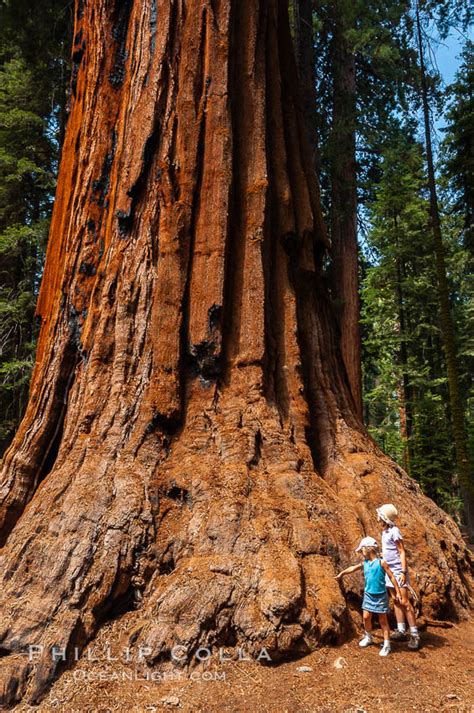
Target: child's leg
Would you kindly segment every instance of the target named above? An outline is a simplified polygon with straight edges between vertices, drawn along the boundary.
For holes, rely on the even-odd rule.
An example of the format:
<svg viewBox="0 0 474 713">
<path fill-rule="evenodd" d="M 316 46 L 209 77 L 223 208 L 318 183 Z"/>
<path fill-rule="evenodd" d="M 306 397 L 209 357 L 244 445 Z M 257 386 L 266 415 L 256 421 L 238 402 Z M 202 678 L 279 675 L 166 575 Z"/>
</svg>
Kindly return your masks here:
<svg viewBox="0 0 474 713">
<path fill-rule="evenodd" d="M 372 630 L 372 613 L 368 611 L 364 610 L 363 611 L 363 622 L 365 631 L 369 634 L 371 634 Z"/>
<path fill-rule="evenodd" d="M 388 619 L 388 617 L 386 613 L 379 613 L 378 616 L 380 626 L 383 632 L 384 643 L 385 642 L 390 640 L 390 629 Z"/>
<path fill-rule="evenodd" d="M 401 589 L 401 595 L 402 605 L 404 608 L 410 627 L 410 635 L 408 644 L 408 648 L 414 650 L 418 650 L 420 646 L 420 639 L 416 621 L 416 614 L 413 605 L 408 596 L 408 590 L 406 587 Z"/>
<path fill-rule="evenodd" d="M 401 587 L 401 594 L 402 604 L 401 608 L 398 604 L 398 608 L 402 610 L 404 618 L 406 617 L 411 629 L 416 627 L 416 617 L 413 605 L 409 598 L 408 593 L 408 589 L 405 587 Z M 397 621 L 398 623 L 398 616 Z"/>
<path fill-rule="evenodd" d="M 380 652 L 380 656 L 384 657 L 388 655 L 391 649 L 390 642 L 390 631 L 387 614 L 385 613 L 378 614 L 379 620 L 380 625 L 383 631 L 384 642 L 382 648 Z"/>
<path fill-rule="evenodd" d="M 405 630 L 406 626 L 405 621 L 406 623 L 406 616 L 405 609 L 395 599 L 395 589 L 392 587 L 387 587 L 389 593 L 392 599 L 394 607 L 394 611 L 397 623 L 398 629 L 401 630 Z"/>
<path fill-rule="evenodd" d="M 366 610 L 363 610 L 363 620 L 365 632 L 364 636 L 359 643 L 359 647 L 365 648 L 373 643 L 372 632 L 372 613 Z"/>
</svg>

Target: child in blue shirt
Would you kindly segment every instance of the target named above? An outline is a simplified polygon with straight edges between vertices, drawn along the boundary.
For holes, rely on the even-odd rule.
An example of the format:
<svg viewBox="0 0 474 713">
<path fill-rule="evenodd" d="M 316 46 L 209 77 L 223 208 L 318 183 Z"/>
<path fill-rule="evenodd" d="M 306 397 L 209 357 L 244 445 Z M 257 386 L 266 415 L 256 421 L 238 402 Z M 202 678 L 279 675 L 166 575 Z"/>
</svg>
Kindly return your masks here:
<svg viewBox="0 0 474 713">
<path fill-rule="evenodd" d="M 363 569 L 365 582 L 364 595 L 362 606 L 365 635 L 359 643 L 360 647 L 367 647 L 373 643 L 372 632 L 372 614 L 377 612 L 380 626 L 383 632 L 384 642 L 380 652 L 380 656 L 387 656 L 390 652 L 390 629 L 387 615 L 389 610 L 388 597 L 385 580 L 387 574 L 395 589 L 397 598 L 401 596 L 399 585 L 387 563 L 380 557 L 376 540 L 371 537 L 365 537 L 361 541 L 355 552 L 361 551 L 365 561 L 347 568 L 334 577 L 338 579 L 346 575 Z"/>
</svg>

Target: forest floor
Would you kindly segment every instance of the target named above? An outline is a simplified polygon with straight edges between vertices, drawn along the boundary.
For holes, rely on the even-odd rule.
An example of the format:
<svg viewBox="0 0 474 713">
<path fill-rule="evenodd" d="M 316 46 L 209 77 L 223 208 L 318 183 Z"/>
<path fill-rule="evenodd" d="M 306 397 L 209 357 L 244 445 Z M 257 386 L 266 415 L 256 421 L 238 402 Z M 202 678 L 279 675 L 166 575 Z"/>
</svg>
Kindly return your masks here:
<svg viewBox="0 0 474 713">
<path fill-rule="evenodd" d="M 290 713 L 323 712 L 368 713 L 384 711 L 453 711 L 465 713 L 474 711 L 474 622 L 465 622 L 447 629 L 430 627 L 422 632 L 422 648 L 417 652 L 409 651 L 405 642 L 393 644 L 392 653 L 385 659 L 379 658 L 379 645 L 360 650 L 357 637 L 339 646 L 325 646 L 299 660 L 268 666 L 253 660 L 220 662 L 215 656 L 189 673 L 174 668 L 161 675 L 162 680 L 147 680 L 133 662 L 127 663 L 114 647 L 120 640 L 120 629 L 126 630 L 126 615 L 121 620 L 109 623 L 102 628 L 89 655 L 95 659 L 106 644 L 111 646 L 109 656 L 118 656 L 119 661 L 88 661 L 84 654 L 74 668 L 64 673 L 39 706 L 19 705 L 14 710 L 21 712 L 107 713 L 113 711 L 132 713 L 156 713 L 163 710 L 242 713 Z M 377 644 L 381 641 L 380 630 L 376 629 Z"/>
</svg>

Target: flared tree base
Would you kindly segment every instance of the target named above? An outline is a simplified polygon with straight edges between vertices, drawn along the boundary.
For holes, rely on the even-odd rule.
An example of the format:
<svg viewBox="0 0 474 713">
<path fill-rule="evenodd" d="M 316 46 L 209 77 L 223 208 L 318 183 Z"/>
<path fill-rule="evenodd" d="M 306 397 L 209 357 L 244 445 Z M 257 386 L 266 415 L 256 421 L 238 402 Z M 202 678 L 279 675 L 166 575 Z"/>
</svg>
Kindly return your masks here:
<svg viewBox="0 0 474 713">
<path fill-rule="evenodd" d="M 354 549 L 362 535 L 380 536 L 374 508 L 387 500 L 397 505 L 406 542 L 412 580 L 421 596 L 424 615 L 461 618 L 468 612 L 472 590 L 470 556 L 453 521 L 424 496 L 416 484 L 375 447 L 369 437 L 351 430 L 340 420 L 332 458 L 327 463 L 323 477 L 316 473 L 307 441 L 281 421 L 278 411 L 256 392 L 241 400 L 222 394 L 208 411 L 189 410 L 185 426 L 171 438 L 163 456 L 163 435 L 149 435 L 134 457 L 105 458 L 105 450 L 87 448 L 83 460 L 71 457 L 44 481 L 21 517 L 1 553 L 1 648 L 2 704 L 8 707 L 24 697 L 31 702 L 38 702 L 61 670 L 69 665 L 106 619 L 134 608 L 127 643 L 133 655 L 151 665 L 168 661 L 191 666 L 201 646 L 216 652 L 219 647 L 242 647 L 247 654 L 263 662 L 301 656 L 323 642 L 336 642 L 351 632 L 351 610 L 360 600 L 363 579 L 357 574 L 340 584 L 333 578 L 338 570 L 357 560 Z"/>
</svg>

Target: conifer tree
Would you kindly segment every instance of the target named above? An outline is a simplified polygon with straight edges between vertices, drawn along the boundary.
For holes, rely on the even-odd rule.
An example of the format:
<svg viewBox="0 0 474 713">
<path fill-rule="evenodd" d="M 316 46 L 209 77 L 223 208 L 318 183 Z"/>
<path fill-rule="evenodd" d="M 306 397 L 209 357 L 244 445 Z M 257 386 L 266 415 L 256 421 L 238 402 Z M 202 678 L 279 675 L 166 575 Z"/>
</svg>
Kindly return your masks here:
<svg viewBox="0 0 474 713">
<path fill-rule="evenodd" d="M 370 430 L 380 443 L 383 439 L 390 444 L 391 452 L 421 484 L 426 493 L 455 514 L 458 500 L 454 480 L 451 425 L 446 407 L 447 396 L 444 360 L 440 359 L 439 308 L 435 283 L 436 277 L 431 257 L 432 245 L 426 239 L 429 226 L 429 204 L 425 195 L 426 178 L 423 166 L 422 150 L 405 126 L 387 146 L 383 154 L 383 172 L 370 213 L 371 230 L 368 237 L 370 247 L 376 251 L 376 258 L 368 269 L 363 288 L 363 316 L 365 336 L 364 348 L 371 356 L 376 368 L 365 369 Z"/>
<path fill-rule="evenodd" d="M 37 333 L 34 314 L 53 199 L 59 151 L 66 120 L 66 89 L 69 77 L 68 46 L 68 29 L 70 21 L 68 6 L 55 0 L 27 2 L 6 0 L 0 7 L 0 295 L 0 454 L 11 439 L 24 411 L 33 363 Z"/>
<path fill-rule="evenodd" d="M 474 261 L 474 43 L 468 40 L 462 54 L 462 61 L 454 82 L 448 89 L 447 94 L 451 101 L 446 116 L 446 122 L 444 147 L 444 167 L 449 186 L 454 198 L 453 209 L 463 217 L 463 237 L 465 246 Z"/>
<path fill-rule="evenodd" d="M 470 466 L 465 423 L 464 406 L 460 389 L 457 348 L 450 302 L 446 268 L 445 249 L 442 232 L 437 190 L 431 134 L 431 121 L 427 77 L 424 57 L 425 53 L 422 32 L 420 5 L 417 0 L 415 12 L 417 41 L 418 45 L 421 89 L 421 100 L 423 112 L 426 157 L 430 203 L 430 227 L 433 238 L 433 253 L 435 260 L 437 285 L 440 308 L 440 321 L 446 365 L 454 440 L 459 480 L 464 494 L 465 514 L 467 526 L 471 537 L 474 537 L 474 478 Z"/>
</svg>

